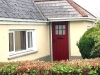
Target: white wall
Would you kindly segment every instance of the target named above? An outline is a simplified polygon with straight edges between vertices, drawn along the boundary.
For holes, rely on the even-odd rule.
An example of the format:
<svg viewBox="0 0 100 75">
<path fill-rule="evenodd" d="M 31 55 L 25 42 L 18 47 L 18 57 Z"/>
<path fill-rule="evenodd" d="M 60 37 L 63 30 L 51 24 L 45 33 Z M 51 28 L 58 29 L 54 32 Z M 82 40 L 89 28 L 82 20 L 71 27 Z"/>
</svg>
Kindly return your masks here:
<svg viewBox="0 0 100 75">
<path fill-rule="evenodd" d="M 70 46 L 69 45 L 70 52 L 70 56 L 81 56 L 81 55 L 77 46 L 76 47 L 77 40 L 78 42 L 80 38 L 84 33 L 87 29 L 87 25 L 88 26 L 92 27 L 93 23 L 91 22 L 82 21 L 78 22 L 79 21 L 75 22 L 70 22 L 69 25 L 69 36 L 70 42 L 69 40 Z"/>
<path fill-rule="evenodd" d="M 0 25 L 0 36 L 1 34 L 0 39 L 0 61 L 12 61 L 27 60 L 32 60 L 42 57 L 49 55 L 50 55 L 50 46 L 49 39 L 50 41 L 49 32 L 49 25 Z M 11 60 L 8 60 L 9 54 L 9 38 L 8 40 L 9 34 L 8 36 L 9 29 L 36 29 L 36 38 L 37 48 L 38 52 L 33 54 L 28 55 L 21 57 L 16 58 Z"/>
</svg>

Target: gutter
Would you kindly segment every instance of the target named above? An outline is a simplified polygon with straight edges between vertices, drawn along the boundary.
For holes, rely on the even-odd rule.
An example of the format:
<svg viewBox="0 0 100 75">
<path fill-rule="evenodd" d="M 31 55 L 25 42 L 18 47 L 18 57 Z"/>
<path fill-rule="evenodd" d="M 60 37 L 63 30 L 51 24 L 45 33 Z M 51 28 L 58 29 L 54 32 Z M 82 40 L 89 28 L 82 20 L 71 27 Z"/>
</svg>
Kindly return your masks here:
<svg viewBox="0 0 100 75">
<path fill-rule="evenodd" d="M 67 21 L 90 21 L 94 22 L 98 19 L 95 18 L 85 17 L 77 17 L 79 18 L 73 17 L 69 17 L 71 18 L 48 18 L 48 21 L 53 22 L 54 22 Z"/>
<path fill-rule="evenodd" d="M 55 22 L 68 21 L 87 21 L 96 22 L 97 19 L 96 18 L 82 17 L 77 17 L 79 18 L 73 17 L 69 17 L 71 18 L 48 18 L 48 21 L 38 20 L 22 19 L 18 19 L 6 18 L 0 18 L 0 24 L 37 24 L 35 25 L 40 24 L 44 25 L 43 24 L 45 25 L 50 22 Z"/>
<path fill-rule="evenodd" d="M 24 19 L 18 19 L 6 18 L 0 18 L 0 24 L 45 24 L 49 22 L 47 21 L 40 20 L 36 20 Z"/>
</svg>

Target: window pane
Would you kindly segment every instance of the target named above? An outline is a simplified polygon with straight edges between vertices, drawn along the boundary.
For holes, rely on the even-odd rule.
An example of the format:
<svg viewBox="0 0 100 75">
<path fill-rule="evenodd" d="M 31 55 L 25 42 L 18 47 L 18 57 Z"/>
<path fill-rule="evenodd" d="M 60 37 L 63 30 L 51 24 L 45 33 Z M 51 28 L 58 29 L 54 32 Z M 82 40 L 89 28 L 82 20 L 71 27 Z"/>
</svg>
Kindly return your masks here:
<svg viewBox="0 0 100 75">
<path fill-rule="evenodd" d="M 67 34 L 66 33 L 64 29 L 63 31 L 63 35 Z"/>
<path fill-rule="evenodd" d="M 20 31 L 20 35 L 21 43 L 21 49 L 24 50 L 26 49 L 26 31 Z"/>
<path fill-rule="evenodd" d="M 55 29 L 58 29 L 58 25 L 57 26 L 56 24 Z"/>
<path fill-rule="evenodd" d="M 63 29 L 65 29 L 65 25 L 63 25 Z"/>
<path fill-rule="evenodd" d="M 26 31 L 15 31 L 15 51 L 25 50 L 26 48 Z"/>
<path fill-rule="evenodd" d="M 62 35 L 62 30 L 59 30 L 59 35 Z"/>
<path fill-rule="evenodd" d="M 28 48 L 29 48 L 33 47 L 32 36 L 32 32 L 28 32 Z"/>
<path fill-rule="evenodd" d="M 9 33 L 9 51 L 14 51 L 14 44 L 13 41 L 14 43 L 13 37 L 13 33 Z"/>
<path fill-rule="evenodd" d="M 62 29 L 62 25 L 59 25 L 59 29 Z"/>
<path fill-rule="evenodd" d="M 58 35 L 58 30 L 56 30 L 56 35 Z"/>
</svg>

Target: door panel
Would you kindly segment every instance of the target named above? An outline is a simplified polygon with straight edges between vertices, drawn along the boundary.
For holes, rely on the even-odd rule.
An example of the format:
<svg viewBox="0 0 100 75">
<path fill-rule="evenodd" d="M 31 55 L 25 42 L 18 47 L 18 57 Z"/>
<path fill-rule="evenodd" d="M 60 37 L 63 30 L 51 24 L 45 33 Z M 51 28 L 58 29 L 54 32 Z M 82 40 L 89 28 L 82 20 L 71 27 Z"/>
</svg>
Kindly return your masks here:
<svg viewBox="0 0 100 75">
<path fill-rule="evenodd" d="M 59 60 L 57 61 L 62 60 L 67 60 L 69 58 L 68 55 L 69 57 L 68 52 L 68 22 L 61 22 L 57 23 L 53 23 L 52 28 L 52 37 L 53 41 L 52 39 L 53 51 L 53 59 L 54 61 Z"/>
</svg>

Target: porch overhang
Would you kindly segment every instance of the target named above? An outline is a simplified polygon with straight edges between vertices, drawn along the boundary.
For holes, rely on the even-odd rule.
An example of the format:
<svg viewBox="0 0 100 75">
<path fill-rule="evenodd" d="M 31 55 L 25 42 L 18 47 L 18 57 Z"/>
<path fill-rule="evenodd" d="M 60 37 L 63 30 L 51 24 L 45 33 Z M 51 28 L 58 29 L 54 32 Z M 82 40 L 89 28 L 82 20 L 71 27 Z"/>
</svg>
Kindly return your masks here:
<svg viewBox="0 0 100 75">
<path fill-rule="evenodd" d="M 52 22 L 56 22 L 67 21 L 89 21 L 94 22 L 98 19 L 94 18 L 86 17 L 77 17 L 79 18 L 73 17 L 69 17 L 71 18 L 48 18 L 48 21 Z"/>
</svg>

